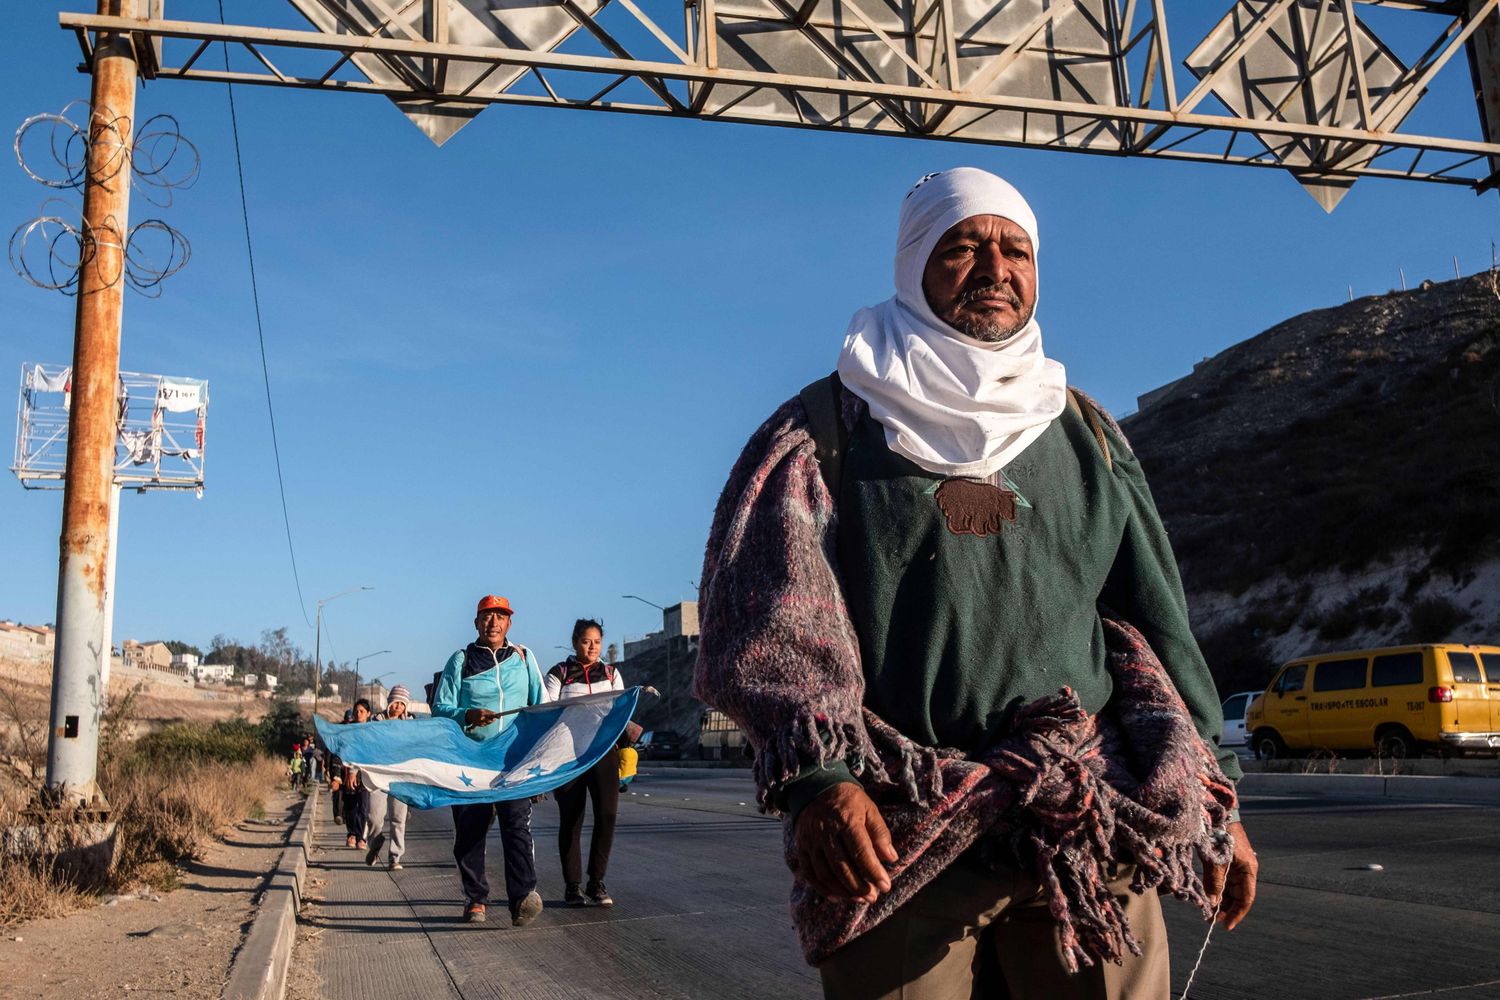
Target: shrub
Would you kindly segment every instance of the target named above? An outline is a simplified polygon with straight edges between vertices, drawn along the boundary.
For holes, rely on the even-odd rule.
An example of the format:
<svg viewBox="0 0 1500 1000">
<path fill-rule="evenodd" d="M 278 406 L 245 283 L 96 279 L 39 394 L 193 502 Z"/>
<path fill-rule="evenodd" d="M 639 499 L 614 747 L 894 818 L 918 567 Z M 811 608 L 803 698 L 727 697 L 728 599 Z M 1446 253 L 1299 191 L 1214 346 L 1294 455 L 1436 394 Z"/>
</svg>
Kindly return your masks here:
<svg viewBox="0 0 1500 1000">
<path fill-rule="evenodd" d="M 1326 641 L 1334 641 L 1344 639 L 1358 630 L 1370 631 L 1397 624 L 1400 620 L 1399 614 L 1385 605 L 1390 593 L 1387 587 L 1382 586 L 1363 589 L 1334 608 L 1324 616 L 1318 627 L 1318 637 Z"/>
<path fill-rule="evenodd" d="M 1449 600 L 1442 598 L 1424 598 L 1413 603 L 1408 610 L 1408 621 L 1411 640 L 1421 642 L 1442 642 L 1457 640 L 1456 630 L 1471 620 L 1472 615 Z"/>
<path fill-rule="evenodd" d="M 273 700 L 268 711 L 255 730 L 263 751 L 276 758 L 290 753 L 291 746 L 311 730 L 311 722 L 303 718 L 295 704 L 285 699 L 278 698 Z"/>
<path fill-rule="evenodd" d="M 254 727 L 242 721 L 223 722 L 208 726 L 177 723 L 138 739 L 123 760 L 125 768 L 184 765 L 229 764 L 246 764 L 255 760 L 263 750 Z"/>
</svg>

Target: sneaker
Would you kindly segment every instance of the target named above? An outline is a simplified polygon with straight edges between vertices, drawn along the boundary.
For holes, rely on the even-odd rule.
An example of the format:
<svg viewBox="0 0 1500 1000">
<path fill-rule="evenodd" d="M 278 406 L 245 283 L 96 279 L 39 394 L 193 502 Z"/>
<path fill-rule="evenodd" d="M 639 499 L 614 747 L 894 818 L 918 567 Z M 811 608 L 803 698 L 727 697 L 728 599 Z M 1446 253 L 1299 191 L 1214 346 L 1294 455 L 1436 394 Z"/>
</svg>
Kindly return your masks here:
<svg viewBox="0 0 1500 1000">
<path fill-rule="evenodd" d="M 564 901 L 565 905 L 572 907 L 581 907 L 587 905 L 587 901 L 580 889 L 579 883 L 566 883 Z"/>
<path fill-rule="evenodd" d="M 530 923 L 543 909 L 543 901 L 537 892 L 533 891 L 511 907 L 513 927 L 523 927 Z"/>
<path fill-rule="evenodd" d="M 612 906 L 614 902 L 607 891 L 603 882 L 598 880 L 593 880 L 588 883 L 585 895 L 588 905 L 608 907 Z"/>
<path fill-rule="evenodd" d="M 399 860 L 400 859 L 392 858 L 389 862 L 389 869 L 393 871 L 396 870 L 402 870 L 403 866 Z"/>
<path fill-rule="evenodd" d="M 463 918 L 464 922 L 473 923 L 481 923 L 486 921 L 486 908 L 485 904 L 476 902 L 471 902 L 466 904 L 464 911 Z"/>
<path fill-rule="evenodd" d="M 378 833 L 368 841 L 368 848 L 366 852 L 365 859 L 367 866 L 373 867 L 378 859 L 379 854 L 385 842 L 385 837 L 383 833 Z"/>
</svg>

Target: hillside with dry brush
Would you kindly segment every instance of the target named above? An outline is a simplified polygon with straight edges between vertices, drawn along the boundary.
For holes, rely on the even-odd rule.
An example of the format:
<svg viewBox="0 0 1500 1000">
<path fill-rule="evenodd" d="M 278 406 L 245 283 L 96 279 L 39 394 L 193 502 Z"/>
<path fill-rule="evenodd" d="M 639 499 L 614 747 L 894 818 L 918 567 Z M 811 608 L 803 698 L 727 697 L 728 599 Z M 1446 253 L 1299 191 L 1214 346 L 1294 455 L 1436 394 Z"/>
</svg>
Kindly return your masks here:
<svg viewBox="0 0 1500 1000">
<path fill-rule="evenodd" d="M 1223 691 L 1261 686 L 1280 660 L 1311 650 L 1403 642 L 1500 641 L 1500 295 L 1495 274 L 1486 273 L 1298 315 L 1213 357 L 1123 425 L 1146 470 L 1181 566 L 1196 629 Z"/>
</svg>

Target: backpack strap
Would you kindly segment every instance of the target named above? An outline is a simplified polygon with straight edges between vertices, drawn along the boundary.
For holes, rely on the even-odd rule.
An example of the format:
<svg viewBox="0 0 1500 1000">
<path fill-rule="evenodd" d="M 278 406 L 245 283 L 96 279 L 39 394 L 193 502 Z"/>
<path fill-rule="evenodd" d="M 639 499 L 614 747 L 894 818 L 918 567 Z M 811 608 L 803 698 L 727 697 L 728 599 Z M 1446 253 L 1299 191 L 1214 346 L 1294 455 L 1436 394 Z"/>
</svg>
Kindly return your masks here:
<svg viewBox="0 0 1500 1000">
<path fill-rule="evenodd" d="M 808 420 L 809 431 L 814 443 L 821 476 L 830 494 L 836 502 L 840 491 L 843 461 L 848 445 L 849 431 L 842 418 L 843 387 L 839 375 L 835 372 L 804 387 L 799 394 Z"/>
<path fill-rule="evenodd" d="M 1107 468 L 1112 470 L 1113 464 L 1111 449 L 1094 405 L 1076 389 L 1070 386 L 1067 390 L 1068 404 L 1071 409 L 1085 420 L 1092 432 L 1101 450 Z"/>
</svg>

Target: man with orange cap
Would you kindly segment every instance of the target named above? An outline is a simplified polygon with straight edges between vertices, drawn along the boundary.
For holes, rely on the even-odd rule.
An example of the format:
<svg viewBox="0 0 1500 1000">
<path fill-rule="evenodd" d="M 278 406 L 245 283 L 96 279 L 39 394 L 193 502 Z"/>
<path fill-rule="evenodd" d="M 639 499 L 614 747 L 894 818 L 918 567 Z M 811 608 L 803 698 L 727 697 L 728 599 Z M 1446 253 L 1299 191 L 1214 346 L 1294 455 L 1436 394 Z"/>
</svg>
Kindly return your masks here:
<svg viewBox="0 0 1500 1000">
<path fill-rule="evenodd" d="M 513 610 L 506 597 L 487 595 L 479 601 L 475 621 L 477 640 L 450 655 L 436 684 L 432 702 L 432 713 L 459 721 L 473 739 L 481 741 L 497 736 L 515 717 L 504 712 L 547 701 L 541 671 L 531 650 L 507 640 Z M 542 911 L 543 903 L 535 888 L 534 853 L 530 826 L 531 803 L 524 800 L 451 806 L 455 828 L 454 856 L 458 866 L 466 899 L 464 921 L 484 922 L 489 891 L 486 873 L 486 836 L 493 819 L 498 822 L 504 856 L 504 875 L 513 926 L 526 926 Z"/>
</svg>

